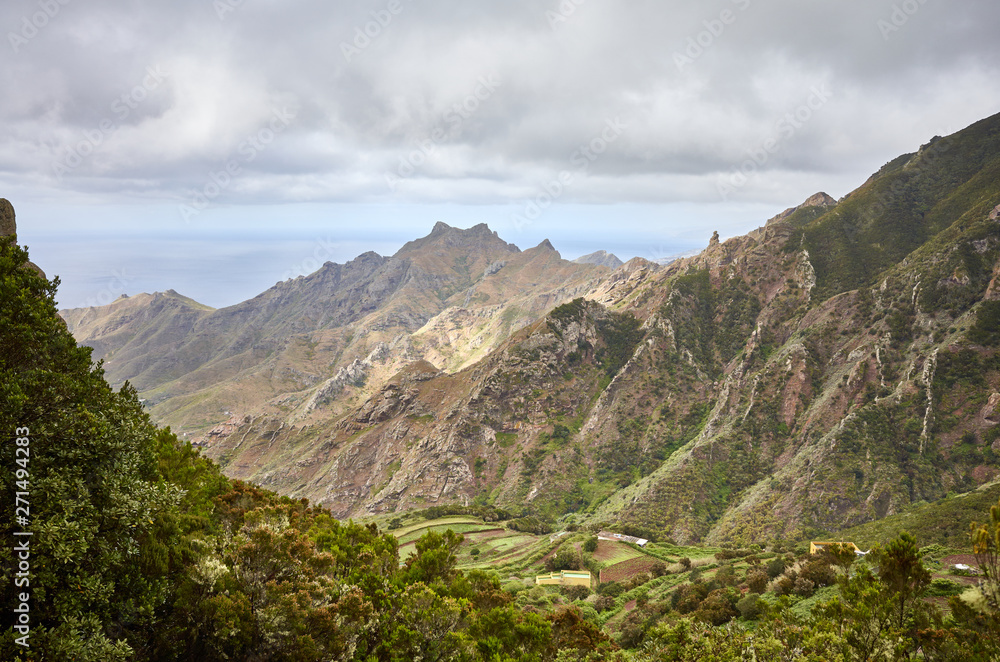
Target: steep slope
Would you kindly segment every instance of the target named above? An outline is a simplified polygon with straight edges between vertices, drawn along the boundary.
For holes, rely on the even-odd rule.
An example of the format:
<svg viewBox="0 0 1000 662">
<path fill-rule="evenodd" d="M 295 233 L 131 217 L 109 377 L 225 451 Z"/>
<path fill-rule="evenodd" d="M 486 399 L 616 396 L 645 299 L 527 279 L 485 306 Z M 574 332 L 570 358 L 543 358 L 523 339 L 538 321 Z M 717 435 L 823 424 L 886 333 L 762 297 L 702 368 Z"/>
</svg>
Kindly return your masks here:
<svg viewBox="0 0 1000 662">
<path fill-rule="evenodd" d="M 210 451 L 231 471 L 289 493 L 323 500 L 343 515 L 475 500 L 529 508 L 546 517 L 572 513 L 679 540 L 760 540 L 834 530 L 891 514 L 918 500 L 931 500 L 987 482 L 1000 474 L 1000 357 L 1000 285 L 1000 187 L 999 115 L 893 162 L 838 204 L 821 193 L 746 236 L 712 244 L 700 254 L 662 267 L 633 259 L 605 278 L 582 300 L 558 307 L 546 319 L 516 334 L 479 362 L 449 376 L 426 364 L 414 365 L 338 422 L 312 428 L 263 419 L 235 421 L 231 435 L 219 434 Z M 942 141 L 950 146 L 944 159 L 930 149 Z M 822 240 L 855 226 L 826 249 Z"/>
<path fill-rule="evenodd" d="M 559 304 L 584 295 L 595 286 L 595 274 L 607 273 L 593 267 L 581 267 L 563 259 L 547 240 L 537 246 L 512 256 L 507 260 L 493 264 L 484 276 L 467 290 L 456 294 L 448 301 L 449 306 L 415 333 L 412 338 L 417 352 L 432 363 L 450 372 L 459 370 L 486 356 L 514 331 L 530 324 Z"/>
<path fill-rule="evenodd" d="M 439 222 L 428 236 L 406 244 L 390 259 L 369 252 L 343 265 L 328 263 L 311 275 L 279 283 L 253 299 L 214 311 L 171 292 L 125 298 L 100 308 L 62 311 L 78 341 L 94 348 L 113 384 L 129 380 L 145 397 L 156 420 L 190 434 L 203 433 L 235 412 L 310 417 L 322 403 L 328 410 L 322 416 L 340 414 L 353 398 L 365 398 L 396 370 L 426 353 L 446 367 L 459 366 L 560 302 L 585 291 L 603 271 L 600 267 L 567 263 L 550 246 L 523 252 L 502 240 L 483 223 L 464 231 Z M 481 328 L 475 339 L 463 339 L 465 316 L 504 320 Z M 409 336 L 433 320 L 417 348 Z"/>
<path fill-rule="evenodd" d="M 599 512 L 682 539 L 745 540 L 829 530 L 885 516 L 914 501 L 935 499 L 989 480 L 998 473 L 996 414 L 1000 376 L 994 337 L 984 330 L 994 324 L 1000 231 L 993 208 L 1000 202 L 998 115 L 947 139 L 949 159 L 933 158 L 928 147 L 904 159 L 905 167 L 890 166 L 838 205 L 802 206 L 764 229 L 705 251 L 701 256 L 675 264 L 661 278 L 672 279 L 664 305 L 645 322 L 663 329 L 669 358 L 660 365 L 650 359 L 630 391 L 643 394 L 642 373 L 664 377 L 669 409 L 678 392 L 705 389 L 700 435 L 650 475 L 603 504 Z M 818 243 L 833 228 L 845 229 L 849 218 L 870 218 L 869 224 L 838 240 L 853 251 L 850 258 L 836 259 L 836 249 Z M 663 433 L 662 408 L 643 420 L 642 438 L 652 444 Z M 619 300 L 636 308 L 655 285 Z M 676 376 L 679 357 L 695 383 L 686 387 Z M 749 337 L 731 334 L 749 320 Z M 907 196 L 904 192 L 923 188 L 935 193 Z M 847 282 L 864 284 L 860 289 L 844 290 Z M 925 183 L 951 181 L 951 188 Z M 860 271 L 850 271 L 856 257 Z"/>
<path fill-rule="evenodd" d="M 230 475 L 249 478 L 299 496 L 308 495 L 342 515 L 419 507 L 445 501 L 466 502 L 490 495 L 497 503 L 521 505 L 539 492 L 534 473 L 549 452 L 559 453 L 567 447 L 570 431 L 580 426 L 566 419 L 591 406 L 642 336 L 638 321 L 630 314 L 611 313 L 599 305 L 577 300 L 559 307 L 544 320 L 518 332 L 485 359 L 455 374 L 443 373 L 425 361 L 412 364 L 393 378 L 380 392 L 342 420 L 315 426 L 293 427 L 272 419 L 243 420 L 233 431 L 216 439 L 205 451 L 218 459 Z"/>
</svg>

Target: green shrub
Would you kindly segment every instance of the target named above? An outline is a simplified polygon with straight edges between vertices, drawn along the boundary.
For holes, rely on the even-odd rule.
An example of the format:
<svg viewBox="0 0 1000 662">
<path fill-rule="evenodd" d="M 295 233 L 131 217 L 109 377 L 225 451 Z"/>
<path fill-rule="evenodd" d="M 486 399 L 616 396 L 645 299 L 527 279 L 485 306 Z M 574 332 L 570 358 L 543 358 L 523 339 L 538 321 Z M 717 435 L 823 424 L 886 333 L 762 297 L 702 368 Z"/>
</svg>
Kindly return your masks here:
<svg viewBox="0 0 1000 662">
<path fill-rule="evenodd" d="M 751 592 L 760 594 L 765 592 L 768 582 L 768 575 L 763 569 L 755 568 L 747 572 L 746 582 Z"/>
<path fill-rule="evenodd" d="M 766 570 L 767 574 L 770 579 L 774 579 L 783 573 L 786 566 L 785 561 L 781 556 L 773 558 L 773 559 L 767 563 Z"/>
<path fill-rule="evenodd" d="M 751 592 L 739 600 L 736 606 L 742 618 L 746 620 L 755 620 L 760 616 L 766 606 L 761 599 L 759 594 L 755 592 Z"/>
<path fill-rule="evenodd" d="M 943 578 L 934 578 L 931 582 L 924 595 L 930 597 L 947 597 L 962 594 L 968 586 Z"/>
</svg>

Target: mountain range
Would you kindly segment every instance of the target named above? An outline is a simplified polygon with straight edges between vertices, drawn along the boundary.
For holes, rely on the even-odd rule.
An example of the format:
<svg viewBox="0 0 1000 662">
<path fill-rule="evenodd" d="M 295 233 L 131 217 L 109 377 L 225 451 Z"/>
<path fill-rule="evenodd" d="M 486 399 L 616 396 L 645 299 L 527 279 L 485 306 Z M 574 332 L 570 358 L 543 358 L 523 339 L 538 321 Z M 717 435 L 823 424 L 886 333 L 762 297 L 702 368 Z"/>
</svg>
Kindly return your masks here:
<svg viewBox="0 0 1000 662">
<path fill-rule="evenodd" d="M 569 263 L 547 242 L 522 252 L 482 224 L 464 231 L 441 223 L 388 258 L 371 253 L 277 285 L 249 301 L 216 311 L 171 291 L 122 298 L 106 306 L 60 312 L 77 341 L 93 348 L 112 384 L 133 383 L 155 420 L 193 437 L 227 474 L 329 506 L 341 518 L 446 504 L 493 504 L 570 524 L 603 521 L 659 539 L 715 542 L 797 538 L 861 524 L 995 480 L 1000 474 L 1000 126 L 999 114 L 894 159 L 840 201 L 819 193 L 765 222 L 760 228 L 663 265 L 636 258 L 624 264 L 602 252 Z"/>
</svg>

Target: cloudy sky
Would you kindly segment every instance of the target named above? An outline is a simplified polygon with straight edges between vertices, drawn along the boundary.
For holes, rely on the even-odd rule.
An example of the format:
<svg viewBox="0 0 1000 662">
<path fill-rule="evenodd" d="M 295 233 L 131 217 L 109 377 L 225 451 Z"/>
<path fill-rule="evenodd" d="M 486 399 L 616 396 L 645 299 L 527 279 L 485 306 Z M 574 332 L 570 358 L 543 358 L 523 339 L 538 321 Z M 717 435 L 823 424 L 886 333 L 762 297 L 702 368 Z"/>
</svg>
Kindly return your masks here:
<svg viewBox="0 0 1000 662">
<path fill-rule="evenodd" d="M 331 0 L 6 0 L 0 9 L 0 86 L 0 191 L 17 209 L 20 239 L 48 274 L 62 276 L 60 306 L 102 303 L 121 294 L 172 288 L 216 307 L 236 303 L 281 280 L 371 249 L 388 255 L 441 220 L 464 228 L 483 221 L 524 249 L 548 238 L 568 258 L 605 247 L 623 257 L 661 257 L 705 245 L 714 229 L 727 236 L 743 233 L 820 189 L 840 198 L 895 156 L 1000 111 L 1000 3 L 991 0 L 713 0 L 707 2 L 575 0 L 503 1 Z"/>
</svg>

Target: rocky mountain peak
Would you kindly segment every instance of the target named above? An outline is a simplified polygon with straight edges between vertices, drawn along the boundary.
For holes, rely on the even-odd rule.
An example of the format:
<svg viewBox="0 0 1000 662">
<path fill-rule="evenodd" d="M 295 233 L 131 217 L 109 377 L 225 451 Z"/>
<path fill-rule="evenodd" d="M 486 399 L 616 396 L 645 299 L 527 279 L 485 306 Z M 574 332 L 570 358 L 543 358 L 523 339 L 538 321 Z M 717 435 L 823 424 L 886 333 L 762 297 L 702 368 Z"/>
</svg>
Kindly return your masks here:
<svg viewBox="0 0 1000 662">
<path fill-rule="evenodd" d="M 483 222 L 467 229 L 457 228 L 438 221 L 434 226 L 430 234 L 424 237 L 408 242 L 393 257 L 401 257 L 420 253 L 429 248 L 451 250 L 449 249 L 469 250 L 474 249 L 479 252 L 488 251 L 500 253 L 515 253 L 520 252 L 517 247 L 504 241 Z"/>
<path fill-rule="evenodd" d="M 837 204 L 836 200 L 824 192 L 819 192 L 807 198 L 804 202 L 797 206 L 789 208 L 767 221 L 766 225 L 768 226 L 786 219 L 798 210 L 813 207 L 828 207 Z"/>
<path fill-rule="evenodd" d="M 606 266 L 612 269 L 615 269 L 623 264 L 623 263 L 616 255 L 609 253 L 604 250 L 600 250 L 578 258 L 572 261 L 579 264 L 596 264 L 602 266 Z"/>
<path fill-rule="evenodd" d="M 824 192 L 819 192 L 811 196 L 797 208 L 803 208 L 817 206 L 831 206 L 836 204 L 836 200 Z"/>
</svg>

